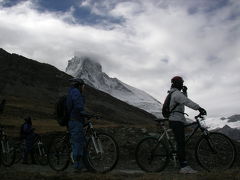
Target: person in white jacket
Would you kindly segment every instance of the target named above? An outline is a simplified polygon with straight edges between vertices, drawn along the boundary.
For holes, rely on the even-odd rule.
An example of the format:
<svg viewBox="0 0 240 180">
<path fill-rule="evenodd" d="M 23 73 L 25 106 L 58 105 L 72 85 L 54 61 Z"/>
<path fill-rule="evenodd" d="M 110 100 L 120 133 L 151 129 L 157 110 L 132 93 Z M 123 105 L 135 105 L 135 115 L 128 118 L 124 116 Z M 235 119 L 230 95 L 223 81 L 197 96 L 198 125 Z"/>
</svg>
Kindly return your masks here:
<svg viewBox="0 0 240 180">
<path fill-rule="evenodd" d="M 172 84 L 169 93 L 172 93 L 169 107 L 171 114 L 170 112 L 169 121 L 169 125 L 173 132 L 176 141 L 177 149 L 177 153 L 180 165 L 180 173 L 196 173 L 197 171 L 192 169 L 188 164 L 186 160 L 185 147 L 185 131 L 184 126 L 186 122 L 186 119 L 184 115 L 185 109 L 184 105 L 185 106 L 195 110 L 199 110 L 199 111 L 202 115 L 206 115 L 207 114 L 206 110 L 202 108 L 196 103 L 190 100 L 187 96 L 187 87 L 183 85 L 184 81 L 182 77 L 178 76 L 176 76 L 171 79 Z"/>
</svg>

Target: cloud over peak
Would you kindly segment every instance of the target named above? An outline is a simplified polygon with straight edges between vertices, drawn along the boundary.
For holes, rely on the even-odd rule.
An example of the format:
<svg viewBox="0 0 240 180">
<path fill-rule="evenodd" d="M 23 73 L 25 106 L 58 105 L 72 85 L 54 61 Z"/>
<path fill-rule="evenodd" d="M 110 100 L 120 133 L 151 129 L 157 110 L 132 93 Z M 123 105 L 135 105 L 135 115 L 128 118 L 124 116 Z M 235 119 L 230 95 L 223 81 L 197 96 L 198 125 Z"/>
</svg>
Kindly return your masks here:
<svg viewBox="0 0 240 180">
<path fill-rule="evenodd" d="M 98 58 L 103 67 L 103 70 L 112 76 L 116 76 L 123 81 L 146 91 L 162 102 L 170 85 L 170 77 L 181 74 L 189 88 L 189 95 L 201 105 L 210 110 L 209 114 L 215 115 L 220 112 L 233 113 L 238 111 L 240 103 L 236 100 L 240 98 L 239 92 L 240 62 L 240 24 L 239 19 L 240 13 L 240 2 L 236 0 L 204 0 L 200 1 L 190 0 L 154 0 L 144 1 L 136 0 L 132 1 L 124 0 L 88 0 L 70 1 L 64 6 L 63 1 L 59 1 L 58 6 L 54 6 L 54 1 L 24 1 L 6 6 L 3 0 L 0 1 L 0 47 L 12 52 L 54 65 L 63 70 L 65 69 L 68 60 L 72 58 L 76 52 Z"/>
</svg>

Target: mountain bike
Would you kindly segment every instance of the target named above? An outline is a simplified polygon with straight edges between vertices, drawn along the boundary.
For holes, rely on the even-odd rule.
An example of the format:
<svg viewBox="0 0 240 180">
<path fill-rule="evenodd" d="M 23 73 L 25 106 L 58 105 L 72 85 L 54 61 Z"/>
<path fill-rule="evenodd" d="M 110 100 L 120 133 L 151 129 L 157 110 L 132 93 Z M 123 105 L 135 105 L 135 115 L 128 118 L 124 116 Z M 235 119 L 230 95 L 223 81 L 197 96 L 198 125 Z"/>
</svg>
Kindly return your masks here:
<svg viewBox="0 0 240 180">
<path fill-rule="evenodd" d="M 116 165 L 118 161 L 119 157 L 119 149 L 118 145 L 113 137 L 106 133 L 97 132 L 93 127 L 93 123 L 91 120 L 92 118 L 99 119 L 101 118 L 98 116 L 92 115 L 87 118 L 87 123 L 84 124 L 85 133 L 86 141 L 85 154 L 83 157 L 83 161 L 87 169 L 91 171 L 96 172 L 105 173 L 111 171 Z M 73 162 L 71 146 L 70 139 L 70 133 L 67 131 L 63 136 L 54 138 L 51 143 L 49 147 L 48 154 L 48 161 L 51 168 L 56 171 L 61 171 L 65 170 L 68 166 L 70 162 L 74 163 Z"/>
<path fill-rule="evenodd" d="M 191 132 L 189 137 L 186 138 L 186 145 L 196 132 L 200 129 L 201 135 L 195 146 L 195 157 L 199 165 L 204 169 L 208 171 L 219 169 L 225 170 L 231 168 L 236 158 L 236 149 L 233 143 L 230 138 L 223 134 L 216 132 L 209 132 L 202 124 L 204 117 L 200 114 L 194 117 L 196 121 L 184 126 L 187 127 L 192 126 L 196 126 Z M 162 132 L 158 137 L 147 137 L 141 140 L 138 144 L 136 148 L 135 155 L 136 161 L 139 167 L 143 170 L 147 172 L 159 172 L 164 170 L 172 159 L 176 165 L 177 163 L 177 153 L 174 138 L 170 136 L 171 129 L 167 128 L 164 123 L 169 119 L 156 119 L 161 128 Z"/>
<path fill-rule="evenodd" d="M 1 162 L 4 166 L 8 167 L 12 165 L 13 165 L 15 156 L 14 157 L 15 152 L 14 147 L 13 148 L 12 143 L 10 143 L 6 132 L 4 126 L 0 125 L 0 150 Z M 4 98 L 0 104 L 0 114 L 2 114 L 5 107 L 6 100 Z"/>
<path fill-rule="evenodd" d="M 33 157 L 37 164 L 43 165 L 47 165 L 48 163 L 47 154 L 47 150 L 45 145 L 44 144 L 40 135 L 36 134 L 36 135 L 33 142 Z M 22 159 L 23 161 L 24 152 L 26 149 L 25 140 L 21 140 L 15 144 L 15 163 L 19 163 Z"/>
<path fill-rule="evenodd" d="M 1 147 L 0 151 L 1 157 L 1 161 L 4 166 L 8 167 L 14 164 L 15 156 L 15 150 L 13 144 L 9 142 L 9 140 L 6 132 L 5 131 L 4 127 L 2 126 L 0 126 L 0 139 Z"/>
</svg>

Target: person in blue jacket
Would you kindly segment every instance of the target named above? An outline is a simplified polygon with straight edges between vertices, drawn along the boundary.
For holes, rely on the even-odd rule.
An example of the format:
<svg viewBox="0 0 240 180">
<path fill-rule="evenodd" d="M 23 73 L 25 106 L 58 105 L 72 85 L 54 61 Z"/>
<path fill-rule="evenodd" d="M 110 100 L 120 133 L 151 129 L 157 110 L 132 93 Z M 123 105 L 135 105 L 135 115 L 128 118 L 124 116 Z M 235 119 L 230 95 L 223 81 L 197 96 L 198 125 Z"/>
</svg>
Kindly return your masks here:
<svg viewBox="0 0 240 180">
<path fill-rule="evenodd" d="M 84 167 L 83 158 L 86 142 L 85 138 L 83 125 L 84 125 L 84 117 L 85 111 L 84 113 L 85 102 L 85 98 L 83 94 L 85 84 L 83 80 L 79 78 L 74 78 L 69 81 L 72 82 L 71 86 L 68 91 L 67 100 L 66 99 L 68 114 L 69 112 L 70 118 L 68 124 L 68 129 L 70 133 L 70 140 L 72 147 L 73 156 L 75 172 L 80 172 L 82 171 Z"/>
<path fill-rule="evenodd" d="M 37 135 L 37 134 L 34 133 L 34 129 L 35 130 L 32 126 L 32 121 L 31 117 L 27 117 L 24 119 L 25 121 L 23 125 L 22 123 L 20 135 L 22 140 L 24 140 L 25 146 L 23 157 L 23 164 L 28 164 L 28 159 L 29 153 L 31 156 L 32 164 L 35 164 L 35 160 L 33 154 L 33 148 L 34 140 Z"/>
</svg>

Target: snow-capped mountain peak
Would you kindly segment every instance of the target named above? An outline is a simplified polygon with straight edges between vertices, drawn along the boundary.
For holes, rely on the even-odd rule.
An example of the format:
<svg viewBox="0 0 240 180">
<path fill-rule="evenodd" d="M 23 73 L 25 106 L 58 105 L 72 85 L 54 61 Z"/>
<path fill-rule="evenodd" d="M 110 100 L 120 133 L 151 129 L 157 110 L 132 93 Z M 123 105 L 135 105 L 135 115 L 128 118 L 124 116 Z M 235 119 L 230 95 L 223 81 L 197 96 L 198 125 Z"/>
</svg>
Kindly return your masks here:
<svg viewBox="0 0 240 180">
<path fill-rule="evenodd" d="M 145 92 L 124 83 L 116 78 L 109 77 L 106 73 L 102 72 L 102 68 L 101 64 L 87 57 L 79 57 L 75 56 L 75 57 L 68 61 L 68 65 L 65 72 L 75 77 L 81 78 L 85 80 L 87 84 L 97 89 L 105 92 L 121 100 L 153 114 L 160 118 L 161 114 L 161 103 Z"/>
<path fill-rule="evenodd" d="M 68 65 L 66 69 L 66 72 L 71 75 L 74 76 L 78 76 L 79 74 L 90 73 L 101 73 L 102 71 L 102 67 L 99 63 L 89 59 L 90 58 L 84 57 L 79 58 L 75 56 L 75 57 L 68 61 Z"/>
</svg>

